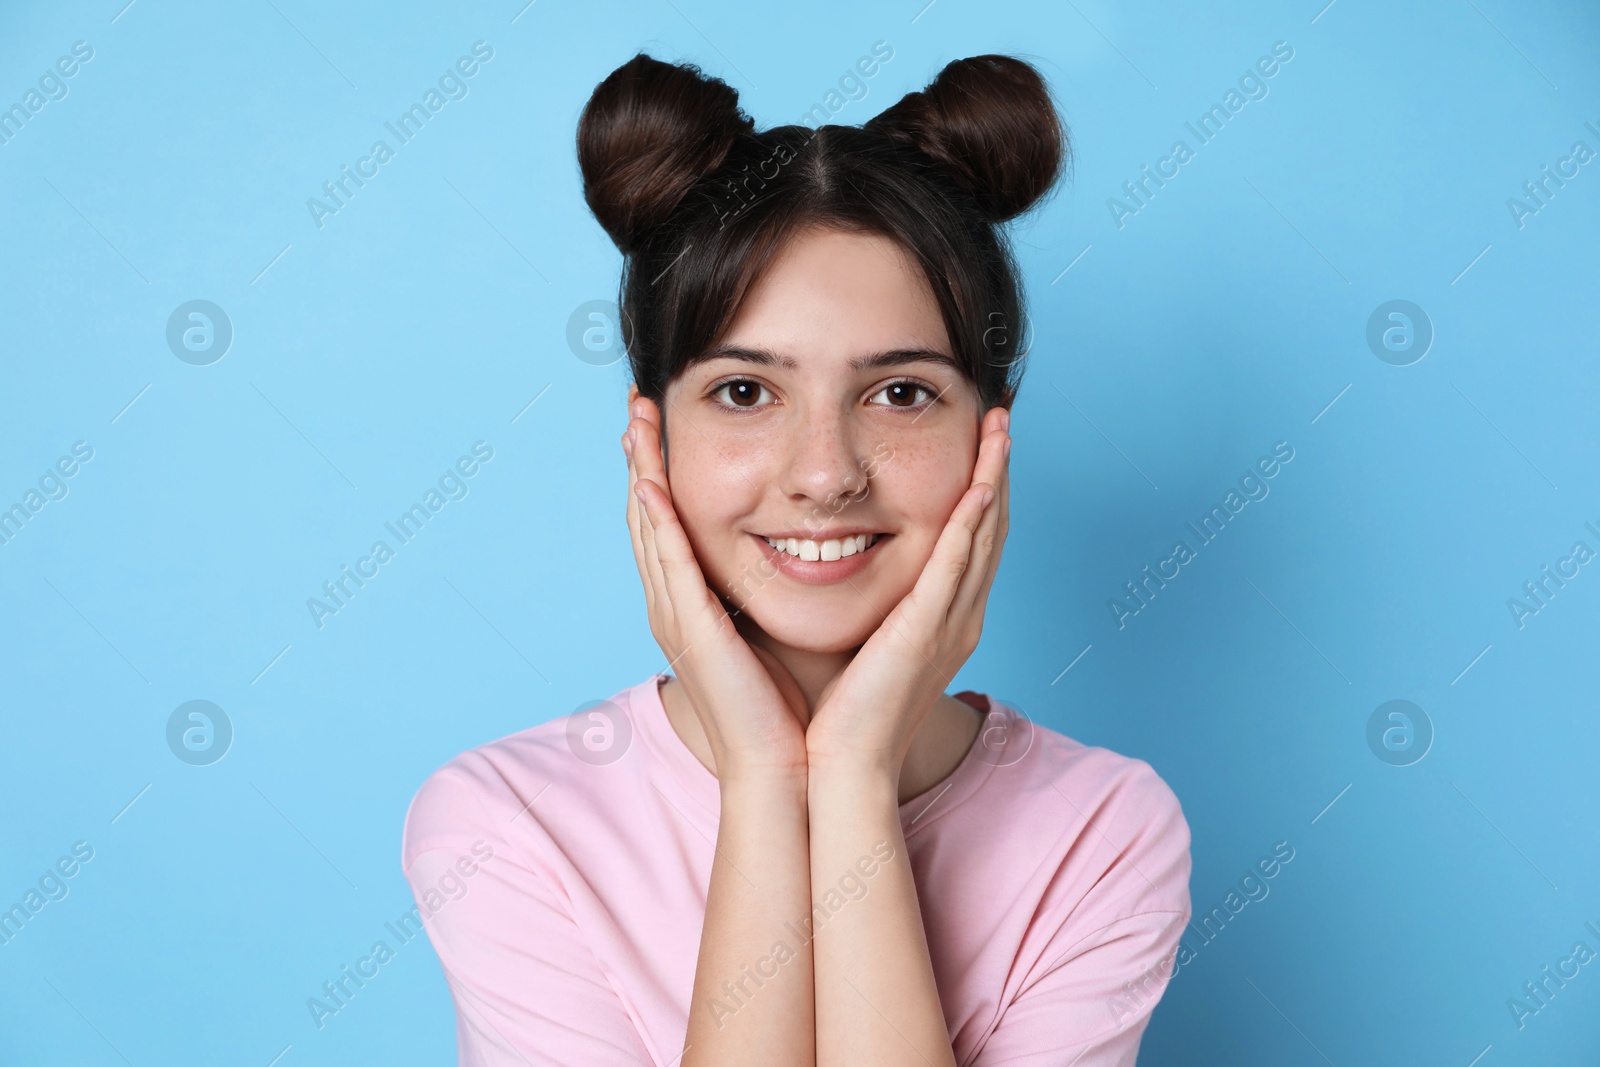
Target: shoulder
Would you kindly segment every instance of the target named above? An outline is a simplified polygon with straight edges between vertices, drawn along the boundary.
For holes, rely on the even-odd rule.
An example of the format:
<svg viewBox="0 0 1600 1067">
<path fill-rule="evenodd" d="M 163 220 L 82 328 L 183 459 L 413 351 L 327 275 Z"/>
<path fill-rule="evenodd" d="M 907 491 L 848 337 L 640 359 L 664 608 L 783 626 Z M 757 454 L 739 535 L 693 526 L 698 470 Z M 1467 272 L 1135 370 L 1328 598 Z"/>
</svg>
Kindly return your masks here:
<svg viewBox="0 0 1600 1067">
<path fill-rule="evenodd" d="M 1190 839 L 1188 828 L 1178 796 L 1149 762 L 1107 748 L 1084 744 L 1051 728 L 1038 726 L 1041 758 L 1036 766 L 1070 802 L 1082 799 L 1121 823 L 1178 834 L 1186 848 Z"/>
<path fill-rule="evenodd" d="M 459 848 L 465 843 L 486 837 L 497 842 L 504 842 L 513 831 L 521 813 L 529 812 L 543 793 L 558 787 L 584 786 L 594 780 L 592 764 L 579 757 L 573 746 L 582 746 L 584 731 L 593 729 L 580 709 L 459 753 L 429 774 L 412 797 L 404 819 L 402 835 L 402 863 L 407 869 L 420 852 L 439 847 Z M 605 703 L 627 708 L 636 686 L 613 695 Z"/>
<path fill-rule="evenodd" d="M 1177 795 L 1149 762 L 1099 746 L 1089 745 L 1031 719 L 1014 708 L 994 700 L 977 742 L 984 760 L 995 765 L 990 787 L 1000 786 L 999 792 L 1048 803 L 1053 795 L 1056 803 L 1092 810 L 1126 823 L 1146 824 L 1180 834 L 1186 845 L 1189 831 Z"/>
<path fill-rule="evenodd" d="M 564 716 L 459 753 L 429 774 L 411 799 L 404 820 L 402 835 L 402 863 L 408 868 L 418 854 L 430 848 L 457 846 L 460 842 L 489 833 L 497 839 L 503 838 L 500 828 L 511 820 L 519 806 L 533 802 L 540 788 L 548 784 L 559 768 L 558 745 L 564 744 Z"/>
<path fill-rule="evenodd" d="M 1011 764 L 997 765 L 981 793 L 989 794 L 1036 827 L 1035 834 L 1053 839 L 1051 851 L 1059 876 L 1085 892 L 1084 903 L 1111 910 L 1188 911 L 1191 833 L 1178 796 L 1149 762 L 1102 747 L 1087 745 L 1056 730 L 1028 721 L 1002 705 L 999 710 L 1012 718 L 1008 726 L 1016 735 L 1006 741 L 1026 740 L 1027 750 Z"/>
</svg>

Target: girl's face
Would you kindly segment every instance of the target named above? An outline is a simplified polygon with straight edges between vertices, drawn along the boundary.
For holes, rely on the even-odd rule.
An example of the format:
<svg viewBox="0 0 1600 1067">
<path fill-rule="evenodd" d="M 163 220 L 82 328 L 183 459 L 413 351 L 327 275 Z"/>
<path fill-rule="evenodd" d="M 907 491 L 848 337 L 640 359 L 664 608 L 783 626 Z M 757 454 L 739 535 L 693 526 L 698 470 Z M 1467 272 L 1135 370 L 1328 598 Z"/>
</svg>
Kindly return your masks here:
<svg viewBox="0 0 1600 1067">
<path fill-rule="evenodd" d="M 661 414 L 669 440 L 667 473 L 673 502 L 709 585 L 783 646 L 816 652 L 841 652 L 860 646 L 913 587 L 960 495 L 972 484 L 982 412 L 976 387 L 959 369 L 929 283 L 899 245 L 884 237 L 813 228 L 794 237 L 752 288 L 713 356 L 686 369 L 668 386 Z"/>
</svg>

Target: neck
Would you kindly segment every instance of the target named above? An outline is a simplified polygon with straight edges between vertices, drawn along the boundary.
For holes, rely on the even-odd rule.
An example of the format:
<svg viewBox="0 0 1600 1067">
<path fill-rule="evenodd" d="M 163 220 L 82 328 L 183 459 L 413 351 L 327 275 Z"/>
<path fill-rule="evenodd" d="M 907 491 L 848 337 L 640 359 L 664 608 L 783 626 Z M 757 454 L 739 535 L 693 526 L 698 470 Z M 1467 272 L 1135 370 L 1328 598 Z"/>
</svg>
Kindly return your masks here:
<svg viewBox="0 0 1600 1067">
<path fill-rule="evenodd" d="M 928 715 L 913 740 L 900 774 L 899 800 L 903 803 L 948 777 L 976 741 L 984 715 L 950 696 L 942 696 Z M 822 693 L 848 666 L 858 649 L 834 653 L 824 653 L 795 649 L 769 637 L 741 614 L 734 617 L 736 627 L 747 641 L 778 661 L 793 678 L 805 700 L 804 719 L 808 724 L 821 700 Z M 674 680 L 661 694 L 668 719 L 677 735 L 706 768 L 716 775 L 715 760 L 701 725 L 685 694 Z"/>
<path fill-rule="evenodd" d="M 858 649 L 829 653 L 808 651 L 794 648 L 773 639 L 752 625 L 746 639 L 773 656 L 793 678 L 805 700 L 805 721 L 809 722 L 820 704 L 822 695 L 828 687 L 848 666 Z"/>
</svg>

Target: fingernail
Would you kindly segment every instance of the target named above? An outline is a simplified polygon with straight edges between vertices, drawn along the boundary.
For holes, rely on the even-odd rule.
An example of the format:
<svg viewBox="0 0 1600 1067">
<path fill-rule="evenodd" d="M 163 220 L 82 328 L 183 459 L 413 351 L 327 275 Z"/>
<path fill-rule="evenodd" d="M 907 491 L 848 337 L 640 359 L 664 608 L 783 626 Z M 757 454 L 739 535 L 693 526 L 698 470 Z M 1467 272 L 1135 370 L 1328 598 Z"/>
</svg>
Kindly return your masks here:
<svg viewBox="0 0 1600 1067">
<path fill-rule="evenodd" d="M 634 439 L 633 431 L 631 429 L 623 435 L 622 446 L 628 458 L 631 459 L 632 455 Z"/>
<path fill-rule="evenodd" d="M 983 495 L 981 508 L 987 508 L 994 498 L 994 493 L 992 489 L 986 489 Z"/>
<path fill-rule="evenodd" d="M 1010 412 L 1006 409 L 1001 409 L 1000 423 L 1003 430 L 1009 431 L 1010 419 Z"/>
</svg>

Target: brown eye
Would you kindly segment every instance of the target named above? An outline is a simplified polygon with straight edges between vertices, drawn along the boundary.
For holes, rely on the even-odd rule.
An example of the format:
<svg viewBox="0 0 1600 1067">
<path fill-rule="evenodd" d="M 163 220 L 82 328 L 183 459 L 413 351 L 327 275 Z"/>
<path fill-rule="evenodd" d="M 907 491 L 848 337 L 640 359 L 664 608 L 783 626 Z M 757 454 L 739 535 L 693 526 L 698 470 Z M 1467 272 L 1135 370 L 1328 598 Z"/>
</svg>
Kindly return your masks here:
<svg viewBox="0 0 1600 1067">
<path fill-rule="evenodd" d="M 761 383 L 751 380 L 734 380 L 725 383 L 716 390 L 714 394 L 730 407 L 751 408 L 762 405 L 764 400 L 770 401 L 770 394 Z"/>
<path fill-rule="evenodd" d="M 883 398 L 881 403 L 886 406 L 907 408 L 917 406 L 923 402 L 923 396 L 931 396 L 931 390 L 917 383 L 909 381 L 894 382 L 883 388 L 871 398 L 871 402 L 880 402 L 878 398 Z"/>
</svg>

